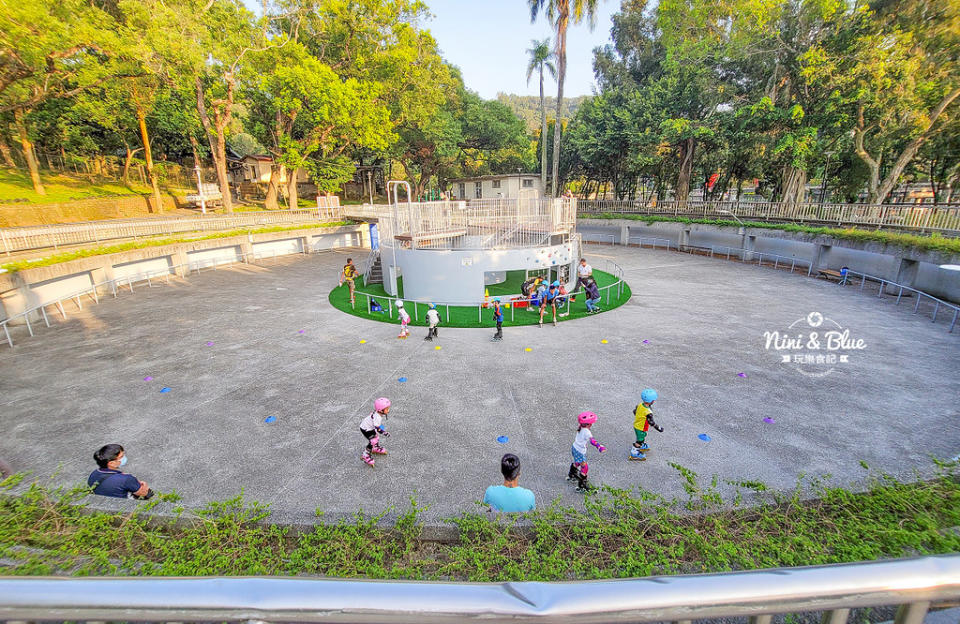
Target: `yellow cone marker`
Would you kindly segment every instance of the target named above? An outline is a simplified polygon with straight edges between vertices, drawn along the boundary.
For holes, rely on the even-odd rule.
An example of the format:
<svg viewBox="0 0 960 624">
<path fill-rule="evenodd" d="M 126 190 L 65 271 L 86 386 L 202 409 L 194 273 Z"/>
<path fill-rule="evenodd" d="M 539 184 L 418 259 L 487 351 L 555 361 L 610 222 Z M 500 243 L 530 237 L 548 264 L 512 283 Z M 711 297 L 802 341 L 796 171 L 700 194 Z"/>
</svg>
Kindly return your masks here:
<svg viewBox="0 0 960 624">
<path fill-rule="evenodd" d="M 360 340 L 360 344 L 364 344 L 368 341 L 364 340 Z"/>
<path fill-rule="evenodd" d="M 526 352 L 531 352 L 532 350 L 532 348 L 528 347 L 526 348 L 525 349 Z"/>
<path fill-rule="evenodd" d="M 439 350 L 443 347 L 439 346 L 437 346 L 436 345 L 435 350 Z"/>
<path fill-rule="evenodd" d="M 604 339 L 602 339 L 601 342 L 603 344 L 608 344 L 608 340 Z"/>
</svg>

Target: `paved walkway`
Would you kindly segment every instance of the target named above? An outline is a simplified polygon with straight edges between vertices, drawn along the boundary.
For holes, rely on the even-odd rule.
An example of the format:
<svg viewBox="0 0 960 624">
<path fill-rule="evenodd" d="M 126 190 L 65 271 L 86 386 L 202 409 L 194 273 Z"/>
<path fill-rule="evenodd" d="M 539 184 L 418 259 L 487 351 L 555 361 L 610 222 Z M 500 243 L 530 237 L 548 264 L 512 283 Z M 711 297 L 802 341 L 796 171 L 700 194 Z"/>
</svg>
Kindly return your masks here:
<svg viewBox="0 0 960 624">
<path fill-rule="evenodd" d="M 625 488 L 642 487 L 669 497 L 683 496 L 682 481 L 670 462 L 725 481 L 758 480 L 776 488 L 792 488 L 800 474 L 832 474 L 836 483 L 860 484 L 867 473 L 859 462 L 904 477 L 933 470 L 930 458 L 960 454 L 960 335 L 855 290 L 773 269 L 669 252 L 592 246 L 586 248 L 588 260 L 607 256 L 623 266 L 635 297 L 616 311 L 551 327 L 506 328 L 503 343 L 489 342 L 490 330 L 440 329 L 440 342 L 424 343 L 419 327 L 409 341 L 396 340 L 396 327 L 357 319 L 331 308 L 326 298 L 348 251 L 286 259 L 268 267 L 238 266 L 107 299 L 11 349 L 0 348 L 0 457 L 53 483 L 80 483 L 93 467 L 92 452 L 105 442 L 122 442 L 129 453 L 128 470 L 162 491 L 177 490 L 188 508 L 239 494 L 270 504 L 276 520 L 311 522 L 318 507 L 334 518 L 362 509 L 370 513 L 405 505 L 411 496 L 429 507 L 426 518 L 447 517 L 475 507 L 486 486 L 498 482 L 500 454 L 515 452 L 523 462 L 521 484 L 534 490 L 542 506 L 554 499 L 576 505 L 582 499 L 565 480 L 577 412 L 590 409 L 601 415 L 594 434 L 610 450 L 601 456 L 590 448 L 591 476 L 598 482 Z M 867 344 L 825 378 L 801 373 L 764 345 L 764 333 L 786 328 L 816 311 Z M 386 456 L 372 470 L 358 459 L 364 443 L 357 426 L 381 394 L 394 400 Z M 657 419 L 667 431 L 648 436 L 653 450 L 645 463 L 626 461 L 632 436 L 632 410 L 647 385 L 658 389 Z M 811 329 L 800 323 L 789 334 Z"/>
</svg>

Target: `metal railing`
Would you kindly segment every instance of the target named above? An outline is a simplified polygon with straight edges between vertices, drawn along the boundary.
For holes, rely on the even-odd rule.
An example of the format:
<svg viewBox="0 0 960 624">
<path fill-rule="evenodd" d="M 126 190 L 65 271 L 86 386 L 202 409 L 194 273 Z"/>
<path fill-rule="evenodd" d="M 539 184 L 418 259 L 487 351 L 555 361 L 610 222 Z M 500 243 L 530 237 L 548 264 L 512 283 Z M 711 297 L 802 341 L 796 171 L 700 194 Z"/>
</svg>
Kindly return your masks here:
<svg viewBox="0 0 960 624">
<path fill-rule="evenodd" d="M 890 561 L 698 575 L 663 576 L 635 579 L 556 583 L 538 582 L 477 583 L 343 580 L 277 577 L 151 578 L 56 578 L 0 577 L 0 618 L 7 621 L 59 621 L 244 622 L 358 623 L 362 622 L 440 624 L 479 621 L 491 623 L 539 622 L 566 623 L 671 622 L 679 624 L 710 618 L 749 617 L 751 624 L 770 624 L 773 615 L 822 611 L 824 624 L 846 624 L 852 609 L 898 605 L 896 624 L 921 624 L 933 603 L 960 599 L 960 555 L 949 555 Z"/>
<path fill-rule="evenodd" d="M 418 202 L 400 203 L 396 205 L 376 205 L 348 206 L 343 210 L 346 216 L 364 219 L 377 219 L 381 232 L 381 245 L 387 247 L 399 245 L 417 249 L 496 249 L 541 246 L 547 244 L 553 234 L 569 234 L 575 229 L 576 215 L 576 200 L 566 199 L 517 198 L 486 200 Z"/>
<path fill-rule="evenodd" d="M 478 322 L 482 322 L 483 309 L 489 309 L 493 296 L 486 300 L 480 300 L 456 302 L 428 301 L 418 300 L 402 297 L 369 293 L 359 289 L 354 292 L 357 298 L 365 297 L 365 310 L 370 313 L 370 300 L 383 301 L 387 303 L 386 312 L 389 319 L 394 319 L 394 308 L 397 301 L 404 301 L 404 306 L 411 315 L 415 322 L 419 322 L 419 306 L 423 305 L 426 309 L 432 302 L 449 321 L 451 307 L 477 307 Z M 617 301 L 622 297 L 624 284 L 624 271 L 620 265 L 610 259 L 600 259 L 607 271 L 616 278 L 615 282 L 606 286 L 597 288 L 601 294 L 601 299 L 605 299 L 606 306 L 610 304 L 611 296 L 615 290 Z M 509 310 L 511 322 L 515 320 L 516 303 L 531 305 L 536 301 L 540 300 L 536 297 L 524 297 L 521 293 L 513 294 L 494 295 L 500 298 L 503 304 L 510 304 Z M 566 307 L 566 315 L 570 312 L 571 299 L 573 291 L 558 296 L 567 300 L 561 305 Z M 356 299 L 350 308 L 356 311 Z"/>
<path fill-rule="evenodd" d="M 756 202 L 740 202 L 664 201 L 651 205 L 648 201 L 580 200 L 577 205 L 578 215 L 582 217 L 600 213 L 615 213 L 716 219 L 721 220 L 732 219 L 732 215 L 744 220 L 778 221 L 842 226 L 846 225 L 937 232 L 960 235 L 960 205 L 839 204 Z"/>
<path fill-rule="evenodd" d="M 845 286 L 849 284 L 856 285 L 855 277 L 859 277 L 859 290 L 864 290 L 865 283 L 870 282 L 879 286 L 877 296 L 882 297 L 885 293 L 892 297 L 893 293 L 889 290 L 897 289 L 895 305 L 899 305 L 905 292 L 917 297 L 913 313 L 918 314 L 922 302 L 928 302 L 932 305 L 931 322 L 935 323 L 941 309 L 953 313 L 948 332 L 952 333 L 960 316 L 960 306 L 942 300 L 922 291 L 888 280 L 845 268 L 839 285 Z"/>
<path fill-rule="evenodd" d="M 210 232 L 244 228 L 338 220 L 343 218 L 343 208 L 338 206 L 276 211 L 244 212 L 221 215 L 162 217 L 146 219 L 122 219 L 53 225 L 17 227 L 0 229 L 0 250 L 8 256 L 12 252 L 94 243 L 120 239 L 128 239 L 191 232 Z"/>
<path fill-rule="evenodd" d="M 668 250 L 673 246 L 673 242 L 669 239 L 662 238 L 640 237 L 628 237 L 628 244 L 632 241 L 637 240 L 639 241 L 638 246 L 643 247 L 646 241 L 653 249 L 657 249 L 658 244 L 663 244 L 664 249 Z"/>
<path fill-rule="evenodd" d="M 162 280 L 169 284 L 170 278 L 179 276 L 178 269 L 183 269 L 186 275 L 195 272 L 200 273 L 204 268 L 216 270 L 220 267 L 230 266 L 236 264 L 248 264 L 270 258 L 275 265 L 278 256 L 293 255 L 306 255 L 310 253 L 331 252 L 335 249 L 312 250 L 307 247 L 298 252 L 270 253 L 256 252 L 238 253 L 232 258 L 210 258 L 194 260 L 160 269 L 128 275 L 123 277 L 92 284 L 67 295 L 34 306 L 0 321 L 6 342 L 12 349 L 14 342 L 10 330 L 10 322 L 21 318 L 31 338 L 35 335 L 31 318 L 39 316 L 48 329 L 51 325 L 47 309 L 54 306 L 64 320 L 68 319 L 63 303 L 73 301 L 78 310 L 82 310 L 84 297 L 100 304 L 100 294 L 111 294 L 115 299 L 124 286 L 134 293 L 134 283 L 147 282 L 148 287 L 153 287 L 153 282 Z"/>
</svg>

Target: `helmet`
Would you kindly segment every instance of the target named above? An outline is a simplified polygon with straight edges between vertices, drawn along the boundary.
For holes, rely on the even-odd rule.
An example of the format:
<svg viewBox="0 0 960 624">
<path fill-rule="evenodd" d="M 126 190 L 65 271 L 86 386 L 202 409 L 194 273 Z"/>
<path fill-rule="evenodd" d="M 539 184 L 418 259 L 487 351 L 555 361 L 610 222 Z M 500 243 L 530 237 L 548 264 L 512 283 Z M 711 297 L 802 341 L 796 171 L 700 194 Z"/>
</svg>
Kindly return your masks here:
<svg viewBox="0 0 960 624">
<path fill-rule="evenodd" d="M 578 414 L 578 421 L 579 425 L 589 425 L 595 423 L 597 420 L 597 415 L 592 412 L 586 411 Z"/>
<path fill-rule="evenodd" d="M 560 286 L 560 282 L 558 281 L 554 281 L 552 284 L 552 286 Z"/>
<path fill-rule="evenodd" d="M 653 389 L 648 388 L 643 390 L 641 394 L 641 398 L 642 402 L 646 403 L 650 403 L 658 399 L 658 393 Z"/>
<path fill-rule="evenodd" d="M 493 300 L 494 302 L 498 302 L 498 304 L 501 300 L 500 297 L 494 297 Z"/>
<path fill-rule="evenodd" d="M 380 397 L 375 400 L 374 405 L 376 411 L 381 412 L 391 406 L 391 401 L 387 398 Z"/>
<path fill-rule="evenodd" d="M 399 300 L 396 303 L 397 307 L 402 309 L 404 306 L 403 301 Z"/>
<path fill-rule="evenodd" d="M 430 303 L 429 306 L 430 309 L 435 309 L 436 307 L 437 306 L 433 303 Z"/>
</svg>

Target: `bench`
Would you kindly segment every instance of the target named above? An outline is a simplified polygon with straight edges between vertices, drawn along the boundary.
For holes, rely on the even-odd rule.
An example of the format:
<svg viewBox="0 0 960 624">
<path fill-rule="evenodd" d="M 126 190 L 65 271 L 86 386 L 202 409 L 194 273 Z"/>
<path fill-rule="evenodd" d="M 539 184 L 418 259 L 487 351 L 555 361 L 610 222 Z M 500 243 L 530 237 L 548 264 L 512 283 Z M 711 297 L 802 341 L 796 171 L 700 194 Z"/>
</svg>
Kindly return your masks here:
<svg viewBox="0 0 960 624">
<path fill-rule="evenodd" d="M 843 281 L 844 275 L 840 272 L 835 270 L 827 269 L 818 269 L 818 277 L 822 276 L 828 279 L 835 279 L 838 281 Z"/>
</svg>

